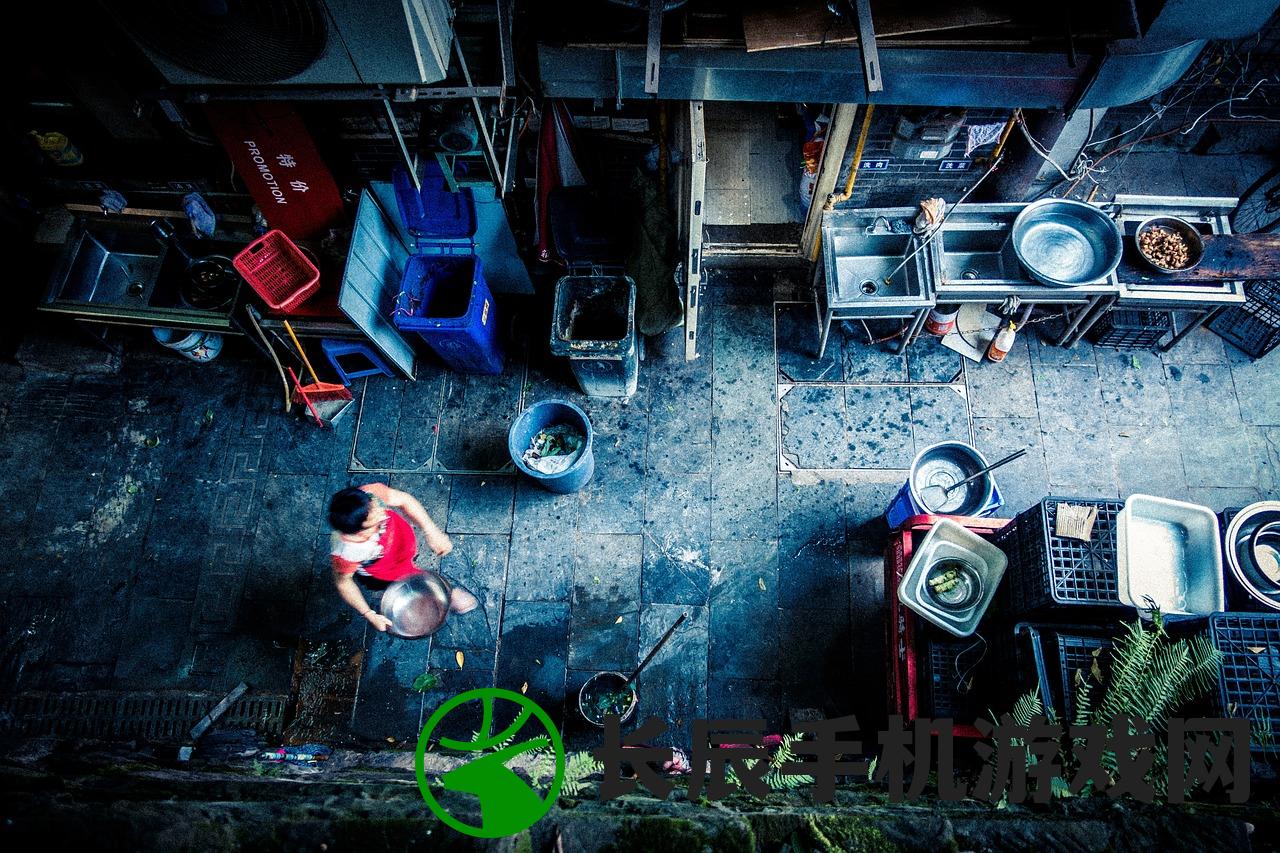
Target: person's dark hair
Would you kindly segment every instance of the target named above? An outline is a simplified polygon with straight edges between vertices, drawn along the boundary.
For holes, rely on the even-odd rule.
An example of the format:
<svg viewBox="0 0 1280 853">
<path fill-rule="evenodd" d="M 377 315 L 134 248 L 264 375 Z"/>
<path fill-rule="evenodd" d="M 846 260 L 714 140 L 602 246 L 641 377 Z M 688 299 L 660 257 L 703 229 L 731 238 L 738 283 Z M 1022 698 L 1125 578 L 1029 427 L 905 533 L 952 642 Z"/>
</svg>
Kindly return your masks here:
<svg viewBox="0 0 1280 853">
<path fill-rule="evenodd" d="M 348 487 L 334 494 L 330 501 L 328 513 L 330 525 L 340 533 L 351 534 L 360 532 L 369 515 L 372 497 L 368 492 L 358 487 Z"/>
</svg>

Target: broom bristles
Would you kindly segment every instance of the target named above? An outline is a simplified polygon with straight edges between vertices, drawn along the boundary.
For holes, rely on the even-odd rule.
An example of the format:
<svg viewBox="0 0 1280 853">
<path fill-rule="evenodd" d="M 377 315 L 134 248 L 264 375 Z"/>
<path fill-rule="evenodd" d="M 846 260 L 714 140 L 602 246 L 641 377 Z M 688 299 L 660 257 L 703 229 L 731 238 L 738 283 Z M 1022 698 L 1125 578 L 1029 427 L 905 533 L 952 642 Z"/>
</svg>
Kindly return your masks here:
<svg viewBox="0 0 1280 853">
<path fill-rule="evenodd" d="M 300 404 L 304 402 L 304 396 L 314 402 L 323 401 L 343 401 L 352 400 L 353 396 L 349 389 L 343 385 L 332 383 L 313 383 L 299 388 L 295 387 L 293 394 L 293 401 Z"/>
</svg>

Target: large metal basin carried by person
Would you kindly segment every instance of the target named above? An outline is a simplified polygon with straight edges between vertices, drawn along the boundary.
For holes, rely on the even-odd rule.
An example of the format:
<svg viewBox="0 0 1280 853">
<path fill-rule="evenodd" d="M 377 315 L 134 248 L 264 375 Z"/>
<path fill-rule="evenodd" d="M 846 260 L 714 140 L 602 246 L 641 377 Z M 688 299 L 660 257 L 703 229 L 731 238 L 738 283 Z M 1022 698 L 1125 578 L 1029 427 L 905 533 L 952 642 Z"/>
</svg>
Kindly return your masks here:
<svg viewBox="0 0 1280 853">
<path fill-rule="evenodd" d="M 521 413 L 512 425 L 508 434 L 508 450 L 517 469 L 551 492 L 570 493 L 580 490 L 589 482 L 594 472 L 592 445 L 593 432 L 589 418 L 581 408 L 567 401 L 552 399 L 538 402 Z"/>
<path fill-rule="evenodd" d="M 1120 229 L 1113 220 L 1097 207 L 1081 202 L 1059 199 L 1046 199 L 1028 204 L 1013 221 L 1012 242 L 1018 259 L 1029 275 L 1045 285 L 1056 287 L 1073 287 L 1102 281 L 1113 273 L 1121 260 L 1123 247 Z"/>
<path fill-rule="evenodd" d="M 450 611 L 451 584 L 441 576 L 433 572 L 419 572 L 389 585 L 383 594 L 379 609 L 380 614 L 391 621 L 390 632 L 404 639 L 417 639 L 432 635 L 443 626 Z"/>
</svg>

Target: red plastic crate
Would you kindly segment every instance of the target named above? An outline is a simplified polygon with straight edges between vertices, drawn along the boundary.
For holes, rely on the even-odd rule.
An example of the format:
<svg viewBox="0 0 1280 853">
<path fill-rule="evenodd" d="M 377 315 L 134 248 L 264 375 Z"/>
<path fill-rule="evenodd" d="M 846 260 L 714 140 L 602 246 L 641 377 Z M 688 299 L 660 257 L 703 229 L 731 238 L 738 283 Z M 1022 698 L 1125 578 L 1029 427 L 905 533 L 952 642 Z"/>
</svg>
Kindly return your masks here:
<svg viewBox="0 0 1280 853">
<path fill-rule="evenodd" d="M 919 672 L 918 651 L 916 647 L 916 616 L 898 600 L 897 591 L 909 565 L 915 547 L 934 524 L 944 516 L 936 515 L 917 515 L 906 520 L 899 529 L 891 532 L 885 555 L 886 642 L 888 687 L 887 692 L 888 713 L 892 715 L 902 715 L 906 722 L 914 721 L 919 715 L 918 680 Z M 1009 522 L 1005 519 L 945 516 L 979 535 L 991 538 Z M 972 724 L 953 723 L 953 737 L 978 739 L 982 736 Z"/>
<path fill-rule="evenodd" d="M 252 242 L 233 259 L 233 265 L 271 310 L 288 313 L 294 310 L 319 289 L 320 272 L 293 241 L 280 230 L 271 230 Z"/>
</svg>

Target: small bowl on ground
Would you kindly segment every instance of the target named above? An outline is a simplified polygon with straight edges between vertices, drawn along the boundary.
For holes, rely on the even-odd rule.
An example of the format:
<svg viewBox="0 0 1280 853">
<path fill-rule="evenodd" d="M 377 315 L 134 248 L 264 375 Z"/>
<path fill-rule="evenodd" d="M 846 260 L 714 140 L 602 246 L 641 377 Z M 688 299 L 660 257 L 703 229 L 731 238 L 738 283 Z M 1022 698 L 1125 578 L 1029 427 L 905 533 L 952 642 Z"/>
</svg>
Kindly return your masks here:
<svg viewBox="0 0 1280 853">
<path fill-rule="evenodd" d="M 1192 224 L 1180 218 L 1171 216 L 1156 216 L 1144 220 L 1138 225 L 1134 239 L 1139 256 L 1153 269 L 1164 274 L 1172 274 L 1192 269 L 1200 263 L 1204 252 L 1204 243 L 1202 235 Z M 1160 232 L 1171 234 L 1181 239 L 1188 253 L 1187 262 L 1180 266 L 1172 266 L 1156 261 L 1143 246 L 1143 236 Z"/>
<path fill-rule="evenodd" d="M 931 567 L 926 574 L 924 588 L 933 602 L 939 606 L 951 611 L 962 611 L 973 606 L 982 596 L 984 589 L 981 576 L 973 566 L 962 560 L 951 558 L 940 560 Z"/>
<path fill-rule="evenodd" d="M 599 672 L 587 680 L 579 690 L 579 709 L 585 719 L 594 726 L 604 727 L 604 717 L 610 714 L 618 714 L 621 723 L 627 722 L 634 714 L 638 705 L 638 697 L 633 685 L 628 684 L 625 676 L 616 672 Z"/>
</svg>

